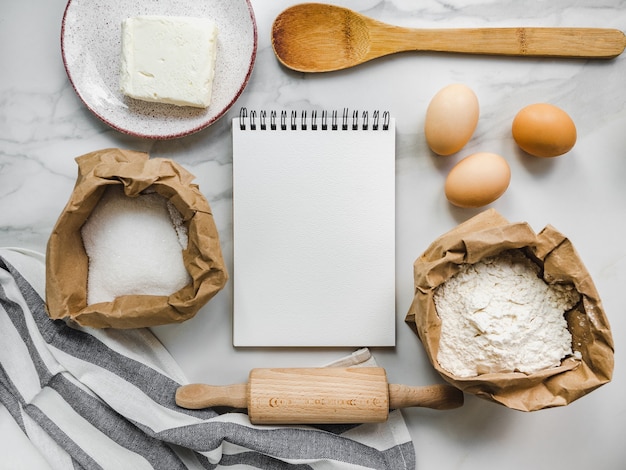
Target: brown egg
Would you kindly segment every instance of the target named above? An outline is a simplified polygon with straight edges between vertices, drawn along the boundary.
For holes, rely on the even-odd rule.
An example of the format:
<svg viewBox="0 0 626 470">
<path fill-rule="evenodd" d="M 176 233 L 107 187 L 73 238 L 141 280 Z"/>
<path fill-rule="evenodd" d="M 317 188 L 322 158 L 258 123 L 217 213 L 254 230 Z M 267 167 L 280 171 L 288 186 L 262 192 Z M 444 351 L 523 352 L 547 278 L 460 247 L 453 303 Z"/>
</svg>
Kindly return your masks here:
<svg viewBox="0 0 626 470">
<path fill-rule="evenodd" d="M 463 208 L 477 208 L 488 204 L 496 200 L 505 192 L 509 185 L 511 176 L 510 168 L 506 160 L 498 154 L 483 152 L 479 152 L 464 158 L 455 165 L 447 176 L 445 183 L 445 194 L 450 203 Z"/>
<path fill-rule="evenodd" d="M 513 121 L 512 128 L 513 138 L 522 150 L 534 156 L 541 157 L 553 157 L 561 155 L 572 149 L 575 144 L 577 137 L 576 127 L 570 116 L 563 110 L 553 105 L 545 103 L 538 103 L 527 106 L 518 112 Z"/>
<path fill-rule="evenodd" d="M 441 89 L 432 99 L 427 109 L 424 128 L 425 136 L 428 145 L 435 154 L 442 155 L 450 155 L 461 150 L 470 139 L 477 126 L 479 115 L 479 107 L 478 100 L 474 92 L 464 84 L 452 84 Z"/>
</svg>

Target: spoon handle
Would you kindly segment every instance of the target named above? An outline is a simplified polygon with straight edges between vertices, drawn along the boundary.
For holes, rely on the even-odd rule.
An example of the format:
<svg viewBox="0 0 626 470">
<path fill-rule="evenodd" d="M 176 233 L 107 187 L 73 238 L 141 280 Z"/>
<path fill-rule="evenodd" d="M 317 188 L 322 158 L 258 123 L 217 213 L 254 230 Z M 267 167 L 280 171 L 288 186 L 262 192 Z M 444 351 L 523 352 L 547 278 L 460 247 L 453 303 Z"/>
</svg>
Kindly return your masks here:
<svg viewBox="0 0 626 470">
<path fill-rule="evenodd" d="M 537 27 L 484 28 L 448 29 L 409 29 L 390 26 L 375 33 L 373 29 L 369 31 L 373 35 L 380 33 L 379 40 L 372 40 L 372 49 L 378 47 L 400 51 L 426 51 L 449 52 L 472 54 L 546 57 L 599 58 L 612 58 L 621 54 L 626 46 L 626 37 L 622 31 L 616 29 L 596 28 L 559 28 Z"/>
</svg>

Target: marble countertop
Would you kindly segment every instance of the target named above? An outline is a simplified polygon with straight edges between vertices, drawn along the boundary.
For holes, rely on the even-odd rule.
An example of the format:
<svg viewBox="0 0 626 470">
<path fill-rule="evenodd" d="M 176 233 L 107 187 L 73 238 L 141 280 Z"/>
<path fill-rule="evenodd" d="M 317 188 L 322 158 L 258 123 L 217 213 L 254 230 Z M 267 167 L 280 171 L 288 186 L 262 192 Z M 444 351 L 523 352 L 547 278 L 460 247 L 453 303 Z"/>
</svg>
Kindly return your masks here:
<svg viewBox="0 0 626 470">
<path fill-rule="evenodd" d="M 252 0 L 258 26 L 258 52 L 254 70 L 246 90 L 228 113 L 207 129 L 181 139 L 158 141 L 134 138 L 112 130 L 91 114 L 77 97 L 63 69 L 59 37 L 66 0 L 3 2 L 0 28 L 0 245 L 44 251 L 50 231 L 74 187 L 77 170 L 74 158 L 88 152 L 109 147 L 129 148 L 172 159 L 191 171 L 213 209 L 227 262 L 232 269 L 232 205 L 230 120 L 243 105 L 250 109 L 386 109 L 397 119 L 396 216 L 397 347 L 372 350 L 393 382 L 419 386 L 441 381 L 429 363 L 419 341 L 403 320 L 413 296 L 412 263 L 434 239 L 480 211 L 451 207 L 442 192 L 446 173 L 460 157 L 480 150 L 503 154 L 512 168 L 510 189 L 491 206 L 511 221 L 527 221 L 537 232 L 549 223 L 571 239 L 592 276 L 604 304 L 616 344 L 614 381 L 565 407 L 524 414 L 468 395 L 462 409 L 443 412 L 410 408 L 403 412 L 415 444 L 418 469 L 556 468 L 610 470 L 623 467 L 625 459 L 626 405 L 622 397 L 626 391 L 624 343 L 626 339 L 624 286 L 626 282 L 626 216 L 626 54 L 610 61 L 527 59 L 418 53 L 408 53 L 380 59 L 350 70 L 316 75 L 293 73 L 280 66 L 272 51 L 269 35 L 273 19 L 294 0 Z M 626 27 L 626 0 L 539 1 L 535 2 L 475 0 L 424 1 L 392 0 L 345 0 L 337 3 L 389 23 L 415 27 L 555 26 Z M 224 289 L 193 320 L 153 329 L 192 381 L 223 383 L 243 382 L 252 367 L 317 366 L 335 359 L 351 350 L 233 349 L 231 339 L 231 289 Z M 459 81 L 475 90 L 480 102 L 480 120 L 473 138 L 459 154 L 441 158 L 430 153 L 424 139 L 423 126 L 427 103 L 441 87 Z M 535 102 L 550 102 L 566 110 L 577 124 L 578 141 L 571 153 L 552 159 L 538 159 L 521 153 L 511 138 L 511 120 L 522 107 Z M 28 457 L 20 453 L 20 437 L 1 435 L 2 457 L 28 467 Z M 7 416 L 0 413 L 0 434 L 8 433 Z"/>
</svg>

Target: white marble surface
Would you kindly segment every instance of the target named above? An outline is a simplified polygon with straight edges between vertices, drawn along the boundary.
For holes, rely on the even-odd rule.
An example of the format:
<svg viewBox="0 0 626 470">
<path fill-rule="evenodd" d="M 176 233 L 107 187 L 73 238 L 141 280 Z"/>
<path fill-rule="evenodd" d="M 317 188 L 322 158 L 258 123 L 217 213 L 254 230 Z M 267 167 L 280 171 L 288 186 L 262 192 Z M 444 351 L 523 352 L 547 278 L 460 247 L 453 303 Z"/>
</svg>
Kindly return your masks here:
<svg viewBox="0 0 626 470">
<path fill-rule="evenodd" d="M 307 108 L 387 109 L 397 118 L 397 347 L 373 352 L 392 380 L 417 386 L 438 381 L 416 337 L 402 321 L 412 299 L 412 263 L 435 237 L 478 212 L 452 208 L 443 197 L 443 181 L 451 165 L 465 154 L 481 150 L 503 154 L 512 166 L 512 182 L 504 197 L 491 205 L 512 221 L 528 221 L 537 231 L 549 223 L 571 238 L 594 278 L 612 326 L 616 347 L 614 381 L 564 408 L 522 414 L 468 395 L 463 408 L 445 413 L 413 408 L 403 412 L 414 439 L 419 469 L 498 469 L 555 468 L 611 470 L 625 466 L 626 405 L 622 397 L 626 391 L 624 344 L 626 337 L 624 284 L 626 280 L 625 208 L 626 196 L 626 54 L 612 61 L 595 61 L 469 57 L 411 53 L 385 58 L 348 71 L 318 75 L 297 74 L 279 67 L 270 45 L 269 32 L 274 17 L 294 0 L 253 0 L 260 35 L 257 62 L 247 89 L 226 117 L 200 133 L 179 140 L 151 141 L 128 137 L 108 128 L 85 109 L 68 82 L 61 58 L 59 36 L 65 0 L 2 1 L 0 22 L 0 244 L 44 251 L 49 233 L 72 190 L 76 175 L 75 157 L 104 147 L 125 147 L 176 160 L 191 171 L 212 206 L 229 266 L 231 261 L 231 150 L 229 122 L 241 106 L 258 109 Z M 345 0 L 339 3 L 387 22 L 416 27 L 524 26 L 588 26 L 626 28 L 626 0 L 545 1 L 439 0 Z M 154 329 L 192 380 L 216 383 L 244 382 L 251 367 L 320 365 L 343 354 L 344 350 L 234 350 L 231 345 L 231 290 L 227 287 L 191 321 Z M 425 145 L 422 129 L 426 105 L 435 92 L 451 82 L 463 82 L 477 91 L 482 111 L 476 134 L 460 154 L 445 158 L 432 156 Z M 549 101 L 567 110 L 578 125 L 579 141 L 570 154 L 551 160 L 534 159 L 519 152 L 509 136 L 513 115 L 526 104 Z M 1 468 L 41 468 L 21 437 L 13 433 L 6 414 L 0 413 Z"/>
</svg>

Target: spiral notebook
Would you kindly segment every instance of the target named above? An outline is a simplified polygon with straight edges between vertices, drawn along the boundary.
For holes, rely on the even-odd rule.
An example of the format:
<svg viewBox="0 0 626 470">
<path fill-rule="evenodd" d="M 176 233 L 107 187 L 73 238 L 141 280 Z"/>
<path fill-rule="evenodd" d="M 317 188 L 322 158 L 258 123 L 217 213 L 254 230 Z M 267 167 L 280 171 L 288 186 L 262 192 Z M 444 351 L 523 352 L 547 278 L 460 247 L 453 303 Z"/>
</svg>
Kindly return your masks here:
<svg viewBox="0 0 626 470">
<path fill-rule="evenodd" d="M 261 112 L 243 110 L 232 122 L 233 150 L 233 345 L 239 347 L 330 347 L 395 346 L 395 120 L 386 112 L 308 112 L 301 111 Z"/>
</svg>

